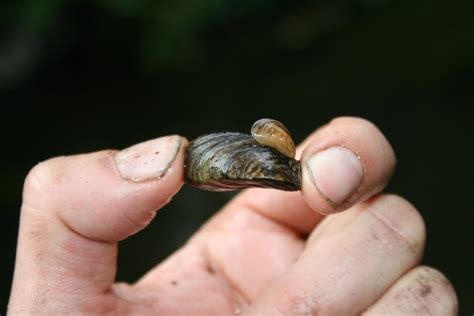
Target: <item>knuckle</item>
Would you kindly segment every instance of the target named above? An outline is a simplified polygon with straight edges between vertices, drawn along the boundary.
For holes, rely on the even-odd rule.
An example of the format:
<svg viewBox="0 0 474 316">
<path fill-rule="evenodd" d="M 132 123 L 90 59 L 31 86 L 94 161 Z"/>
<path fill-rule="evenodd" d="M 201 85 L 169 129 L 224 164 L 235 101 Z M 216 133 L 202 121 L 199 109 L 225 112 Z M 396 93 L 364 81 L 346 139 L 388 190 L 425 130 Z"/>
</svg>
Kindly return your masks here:
<svg viewBox="0 0 474 316">
<path fill-rule="evenodd" d="M 419 213 L 412 203 L 403 197 L 399 195 L 391 193 L 385 193 L 387 194 L 380 195 L 380 199 L 383 199 L 383 203 L 385 203 L 396 209 L 401 211 L 409 215 L 411 220 L 415 220 L 420 225 L 424 225 L 423 221 Z"/>
<path fill-rule="evenodd" d="M 399 238 L 402 242 L 407 243 L 409 247 L 417 256 L 421 256 L 426 237 L 426 230 L 425 223 L 421 215 L 413 205 L 403 197 L 393 194 L 383 194 L 375 197 L 370 201 L 371 205 L 370 209 L 374 216 L 380 219 L 380 223 L 387 227 L 393 234 Z"/>
<path fill-rule="evenodd" d="M 281 315 L 322 315 L 323 313 L 322 307 L 318 299 L 318 295 L 302 290 L 298 290 L 297 292 L 293 289 L 289 289 L 289 293 L 283 297 L 284 298 L 277 303 L 276 308 Z M 328 309 L 324 308 L 324 314 L 330 314 Z"/>
<path fill-rule="evenodd" d="M 407 217 L 407 221 L 415 223 L 417 227 L 425 229 L 424 228 L 425 225 L 423 219 L 418 211 L 413 204 L 403 197 L 399 195 L 391 193 L 387 193 L 377 196 L 377 203 L 382 205 L 386 208 L 394 209 L 399 212 L 403 215 Z"/>
<path fill-rule="evenodd" d="M 48 193 L 52 186 L 60 183 L 63 176 L 64 165 L 65 161 L 65 157 L 56 157 L 39 163 L 32 168 L 27 175 L 24 182 L 23 191 L 24 200 L 28 201 L 33 194 L 39 194 Z"/>
</svg>

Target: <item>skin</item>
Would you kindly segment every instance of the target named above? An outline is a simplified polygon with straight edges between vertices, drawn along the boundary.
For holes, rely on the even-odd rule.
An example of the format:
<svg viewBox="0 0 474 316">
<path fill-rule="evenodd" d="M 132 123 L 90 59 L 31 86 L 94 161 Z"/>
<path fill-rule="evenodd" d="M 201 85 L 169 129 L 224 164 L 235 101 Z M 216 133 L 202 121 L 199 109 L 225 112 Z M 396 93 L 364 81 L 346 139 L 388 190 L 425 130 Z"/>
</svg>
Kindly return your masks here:
<svg viewBox="0 0 474 316">
<path fill-rule="evenodd" d="M 45 314 L 49 315 L 84 314 L 237 315 L 424 315 L 457 315 L 457 301 L 455 293 L 447 278 L 433 268 L 419 266 L 425 242 L 425 226 L 416 208 L 402 197 L 380 193 L 391 177 L 395 164 L 395 155 L 388 141 L 372 123 L 362 119 L 346 117 L 335 119 L 309 136 L 298 149 L 297 155 L 303 162 L 316 153 L 333 146 L 344 146 L 358 155 L 364 167 L 364 175 L 357 189 L 346 200 L 332 206 L 311 182 L 307 168 L 303 170 L 302 192 L 284 192 L 273 190 L 249 189 L 242 192 L 213 217 L 181 248 L 133 284 L 114 283 L 118 242 L 140 231 L 153 219 L 157 210 L 167 203 L 183 184 L 184 140 L 168 172 L 159 179 L 137 182 L 130 181 L 120 176 L 114 161 L 117 152 L 111 150 L 82 155 L 53 158 L 34 167 L 25 181 L 15 272 L 8 314 Z"/>
</svg>

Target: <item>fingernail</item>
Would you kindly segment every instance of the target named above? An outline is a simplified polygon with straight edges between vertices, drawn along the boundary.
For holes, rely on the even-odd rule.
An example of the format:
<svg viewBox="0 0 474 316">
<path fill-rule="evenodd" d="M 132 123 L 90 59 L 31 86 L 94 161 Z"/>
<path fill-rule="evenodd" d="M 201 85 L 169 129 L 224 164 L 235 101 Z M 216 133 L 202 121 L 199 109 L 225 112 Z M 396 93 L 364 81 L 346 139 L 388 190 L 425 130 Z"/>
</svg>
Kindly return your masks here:
<svg viewBox="0 0 474 316">
<path fill-rule="evenodd" d="M 363 178 L 364 168 L 360 160 L 360 157 L 350 150 L 344 147 L 336 146 L 317 153 L 307 160 L 306 159 L 305 165 L 309 173 L 311 181 L 319 192 L 331 206 L 336 207 L 342 203 L 351 196 L 360 184 Z"/>
<path fill-rule="evenodd" d="M 180 150 L 182 142 L 182 138 L 177 135 L 172 135 L 159 138 L 134 145 L 117 153 L 115 157 L 115 162 L 120 175 L 125 179 L 136 182 L 144 181 L 163 177 L 172 164 Z"/>
</svg>

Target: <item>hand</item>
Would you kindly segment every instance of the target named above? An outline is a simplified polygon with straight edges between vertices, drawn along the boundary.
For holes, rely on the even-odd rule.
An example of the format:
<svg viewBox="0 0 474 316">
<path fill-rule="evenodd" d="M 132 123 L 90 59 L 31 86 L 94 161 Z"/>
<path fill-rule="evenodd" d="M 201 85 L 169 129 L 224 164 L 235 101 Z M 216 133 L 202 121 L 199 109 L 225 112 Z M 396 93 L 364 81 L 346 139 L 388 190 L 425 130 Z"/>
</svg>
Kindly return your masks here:
<svg viewBox="0 0 474 316">
<path fill-rule="evenodd" d="M 252 315 L 348 315 L 365 313 L 369 315 L 455 315 L 457 311 L 456 295 L 448 280 L 433 268 L 418 266 L 424 248 L 425 230 L 422 218 L 411 204 L 402 198 L 394 195 L 377 195 L 388 182 L 395 165 L 395 156 L 389 143 L 373 124 L 358 118 L 340 118 L 319 129 L 302 144 L 298 152 L 304 166 L 302 191 L 289 193 L 274 190 L 252 189 L 245 190 L 213 217 L 181 248 L 134 284 L 114 283 L 118 242 L 143 229 L 180 188 L 183 183 L 183 163 L 186 140 L 178 136 L 169 136 L 139 144 L 120 152 L 110 150 L 69 157 L 58 157 L 39 164 L 30 173 L 25 182 L 15 273 L 9 307 L 10 314 L 28 313 L 49 315 L 71 313 L 87 314 L 232 315 L 241 313 Z"/>
</svg>

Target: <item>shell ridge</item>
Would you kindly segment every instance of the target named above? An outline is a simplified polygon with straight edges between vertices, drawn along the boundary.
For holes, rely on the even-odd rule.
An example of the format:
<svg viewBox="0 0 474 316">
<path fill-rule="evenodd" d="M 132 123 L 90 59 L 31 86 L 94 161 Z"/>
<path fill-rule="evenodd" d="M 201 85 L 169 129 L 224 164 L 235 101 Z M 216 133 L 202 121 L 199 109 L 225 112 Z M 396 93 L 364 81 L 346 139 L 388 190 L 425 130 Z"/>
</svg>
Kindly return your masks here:
<svg viewBox="0 0 474 316">
<path fill-rule="evenodd" d="M 190 184 L 206 190 L 217 191 L 224 191 L 247 187 L 263 187 L 291 191 L 300 190 L 300 165 L 291 155 L 291 144 L 295 146 L 286 128 L 278 121 L 264 119 L 256 122 L 252 127 L 252 135 L 235 132 L 222 132 L 203 135 L 192 141 L 188 146 L 185 167 L 185 177 Z M 264 132 L 262 140 L 257 132 Z M 259 123 L 264 125 L 259 127 Z"/>
</svg>

